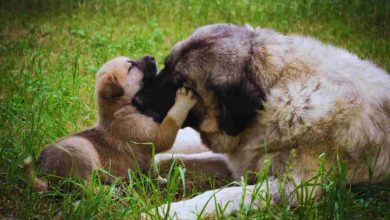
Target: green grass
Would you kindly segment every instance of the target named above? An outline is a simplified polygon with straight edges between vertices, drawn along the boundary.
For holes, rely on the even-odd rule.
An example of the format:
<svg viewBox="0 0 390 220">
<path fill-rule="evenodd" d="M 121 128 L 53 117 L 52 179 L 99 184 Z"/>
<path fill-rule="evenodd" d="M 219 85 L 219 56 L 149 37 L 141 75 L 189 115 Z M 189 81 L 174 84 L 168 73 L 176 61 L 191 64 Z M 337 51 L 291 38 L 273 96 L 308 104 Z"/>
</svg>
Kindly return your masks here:
<svg viewBox="0 0 390 220">
<path fill-rule="evenodd" d="M 119 0 L 108 1 L 56 0 L 11 0 L 0 2 L 0 218 L 12 217 L 24 219 L 39 218 L 51 218 L 61 211 L 66 219 L 121 218 L 136 219 L 141 212 L 145 212 L 167 201 L 189 198 L 207 189 L 220 187 L 227 184 L 232 180 L 207 177 L 196 174 L 186 174 L 186 190 L 184 195 L 179 166 L 173 168 L 168 186 L 159 186 L 154 179 L 138 174 L 130 174 L 132 181 L 122 186 L 122 193 L 117 193 L 114 186 L 100 187 L 96 190 L 81 185 L 71 192 L 63 193 L 59 190 L 43 194 L 33 193 L 21 174 L 20 164 L 29 155 L 36 157 L 42 147 L 60 137 L 93 125 L 96 118 L 96 106 L 94 100 L 94 89 L 95 73 L 101 64 L 113 57 L 121 55 L 137 58 L 147 54 L 153 54 L 161 64 L 173 44 L 189 35 L 196 27 L 209 23 L 226 22 L 273 28 L 284 33 L 296 33 L 313 36 L 325 42 L 347 49 L 365 59 L 369 59 L 390 71 L 390 2 L 385 0 L 289 0 L 258 1 L 198 0 L 133 1 Z M 329 218 L 344 219 L 390 219 L 390 187 L 386 185 L 373 185 L 350 188 L 346 185 L 342 176 L 332 176 L 323 187 L 326 195 L 319 201 L 308 201 L 295 210 L 286 204 L 279 207 L 271 207 L 265 211 L 242 210 L 228 218 L 232 219 L 262 218 L 303 219 Z"/>
</svg>

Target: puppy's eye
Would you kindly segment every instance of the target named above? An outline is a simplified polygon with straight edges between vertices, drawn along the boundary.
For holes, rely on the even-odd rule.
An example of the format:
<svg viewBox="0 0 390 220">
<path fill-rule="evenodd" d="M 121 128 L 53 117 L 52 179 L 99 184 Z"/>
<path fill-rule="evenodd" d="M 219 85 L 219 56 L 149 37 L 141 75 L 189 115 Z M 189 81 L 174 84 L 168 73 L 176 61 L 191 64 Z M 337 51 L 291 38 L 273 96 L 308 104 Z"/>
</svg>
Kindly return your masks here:
<svg viewBox="0 0 390 220">
<path fill-rule="evenodd" d="M 131 60 L 126 61 L 132 64 L 130 66 L 128 69 L 128 74 L 132 68 L 138 65 L 137 64 L 137 63 Z"/>
<path fill-rule="evenodd" d="M 138 63 L 135 61 L 129 60 L 128 62 L 132 64 L 132 66 L 138 66 Z"/>
</svg>

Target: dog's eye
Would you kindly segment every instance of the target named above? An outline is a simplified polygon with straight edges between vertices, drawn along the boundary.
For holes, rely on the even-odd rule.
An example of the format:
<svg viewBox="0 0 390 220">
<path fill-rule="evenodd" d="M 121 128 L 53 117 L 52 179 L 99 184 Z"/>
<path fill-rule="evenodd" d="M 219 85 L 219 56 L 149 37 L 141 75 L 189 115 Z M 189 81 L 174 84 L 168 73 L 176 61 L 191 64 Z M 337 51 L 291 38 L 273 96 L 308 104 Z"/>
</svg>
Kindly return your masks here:
<svg viewBox="0 0 390 220">
<path fill-rule="evenodd" d="M 186 82 L 187 80 L 186 76 L 182 75 L 184 74 L 176 73 L 173 79 L 173 84 L 178 87 L 182 87 Z"/>
</svg>

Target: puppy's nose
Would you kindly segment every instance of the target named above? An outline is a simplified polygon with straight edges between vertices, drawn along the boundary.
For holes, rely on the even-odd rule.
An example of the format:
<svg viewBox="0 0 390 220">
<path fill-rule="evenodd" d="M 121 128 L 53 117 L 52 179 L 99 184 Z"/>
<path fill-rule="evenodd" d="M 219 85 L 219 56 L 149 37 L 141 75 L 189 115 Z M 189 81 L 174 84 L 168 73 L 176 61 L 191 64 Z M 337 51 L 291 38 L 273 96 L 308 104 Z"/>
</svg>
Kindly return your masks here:
<svg viewBox="0 0 390 220">
<path fill-rule="evenodd" d="M 143 58 L 146 62 L 150 62 L 155 63 L 155 58 L 152 56 L 146 56 Z"/>
</svg>

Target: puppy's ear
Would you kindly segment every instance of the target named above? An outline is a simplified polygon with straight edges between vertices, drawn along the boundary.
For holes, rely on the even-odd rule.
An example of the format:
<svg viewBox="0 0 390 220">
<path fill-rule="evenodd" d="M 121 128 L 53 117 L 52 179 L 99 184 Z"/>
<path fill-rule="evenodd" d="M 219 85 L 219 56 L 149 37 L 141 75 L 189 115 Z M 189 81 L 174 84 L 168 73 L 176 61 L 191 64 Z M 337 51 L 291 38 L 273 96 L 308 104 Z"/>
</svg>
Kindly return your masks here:
<svg viewBox="0 0 390 220">
<path fill-rule="evenodd" d="M 99 97 L 100 97 L 104 99 L 113 99 L 121 97 L 124 95 L 124 90 L 122 86 L 117 82 L 112 80 L 113 79 L 109 79 L 104 83 L 102 84 L 100 89 L 98 93 Z"/>
<path fill-rule="evenodd" d="M 235 83 L 231 83 L 223 85 L 213 86 L 212 90 L 214 91 L 217 102 L 217 114 L 218 124 L 219 128 L 227 134 L 231 136 L 235 136 L 239 134 L 244 131 L 244 130 L 256 116 L 256 112 L 263 109 L 262 101 L 266 98 L 261 88 L 252 81 L 244 78 L 241 82 Z"/>
</svg>

